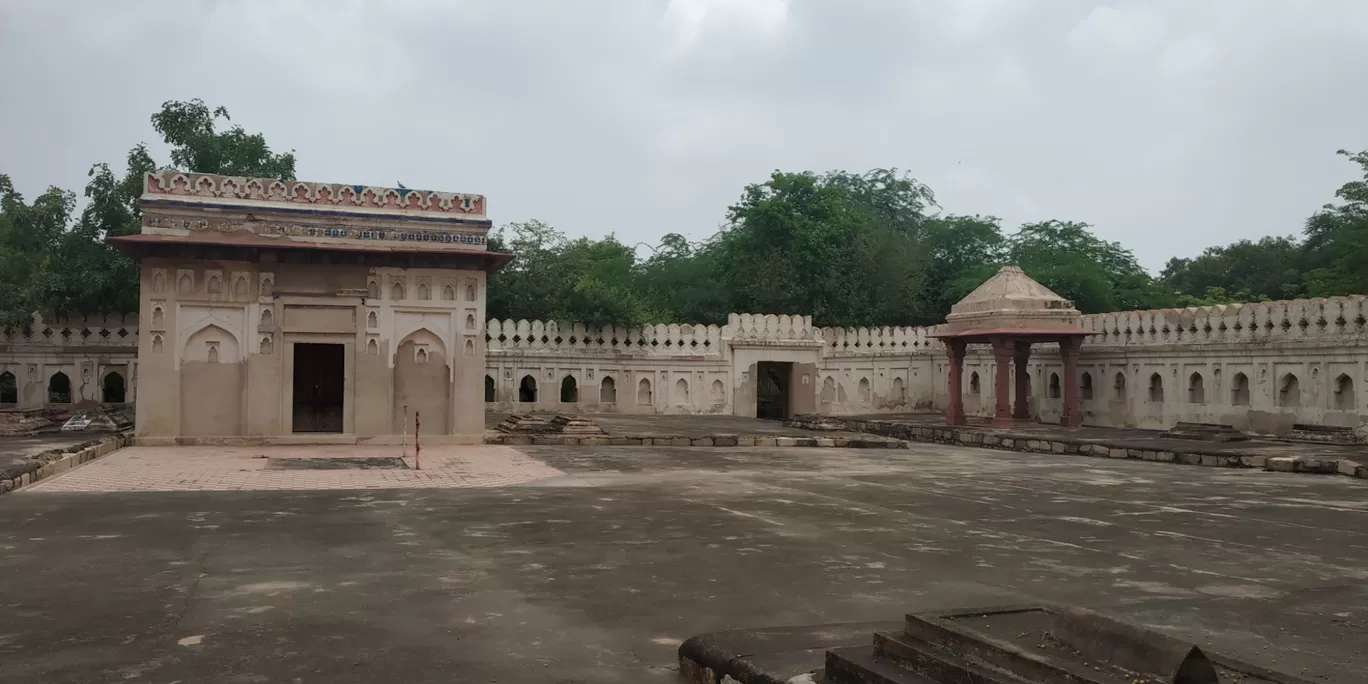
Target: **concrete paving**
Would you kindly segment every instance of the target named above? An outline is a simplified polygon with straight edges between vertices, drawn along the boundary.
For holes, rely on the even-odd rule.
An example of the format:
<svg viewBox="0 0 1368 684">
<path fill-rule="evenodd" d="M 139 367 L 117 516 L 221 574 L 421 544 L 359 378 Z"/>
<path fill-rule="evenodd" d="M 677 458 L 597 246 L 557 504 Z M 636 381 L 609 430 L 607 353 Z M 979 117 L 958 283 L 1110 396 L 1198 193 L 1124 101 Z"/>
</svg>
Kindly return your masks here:
<svg viewBox="0 0 1368 684">
<path fill-rule="evenodd" d="M 1354 479 L 1013 453 L 915 443 L 911 450 L 529 447 L 519 450 L 566 475 L 517 487 L 419 490 L 20 494 L 0 498 L 0 663 L 4 682 L 511 682 L 673 682 L 678 643 L 695 634 L 740 628 L 897 620 L 905 611 L 1044 600 L 1105 609 L 1250 661 L 1330 684 L 1361 683 L 1368 661 L 1368 484 Z"/>
</svg>

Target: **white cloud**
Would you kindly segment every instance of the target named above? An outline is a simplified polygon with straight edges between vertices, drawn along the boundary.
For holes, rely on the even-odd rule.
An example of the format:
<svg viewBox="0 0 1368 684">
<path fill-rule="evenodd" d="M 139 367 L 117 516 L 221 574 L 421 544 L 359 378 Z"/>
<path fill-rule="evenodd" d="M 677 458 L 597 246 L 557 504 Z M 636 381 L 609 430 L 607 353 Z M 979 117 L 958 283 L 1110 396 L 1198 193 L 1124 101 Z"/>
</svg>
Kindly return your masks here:
<svg viewBox="0 0 1368 684">
<path fill-rule="evenodd" d="M 674 35 L 678 47 L 688 50 L 698 47 L 706 38 L 717 36 L 745 40 L 758 40 L 768 43 L 775 41 L 784 34 L 790 19 L 790 0 L 669 0 L 665 13 L 665 22 Z"/>
<path fill-rule="evenodd" d="M 1095 8 L 1069 32 L 1069 40 L 1076 48 L 1110 57 L 1118 57 L 1144 55 L 1158 48 L 1165 38 L 1166 30 L 1163 19 L 1146 6 L 1128 5 L 1121 8 L 1110 6 L 1100 6 Z"/>
</svg>

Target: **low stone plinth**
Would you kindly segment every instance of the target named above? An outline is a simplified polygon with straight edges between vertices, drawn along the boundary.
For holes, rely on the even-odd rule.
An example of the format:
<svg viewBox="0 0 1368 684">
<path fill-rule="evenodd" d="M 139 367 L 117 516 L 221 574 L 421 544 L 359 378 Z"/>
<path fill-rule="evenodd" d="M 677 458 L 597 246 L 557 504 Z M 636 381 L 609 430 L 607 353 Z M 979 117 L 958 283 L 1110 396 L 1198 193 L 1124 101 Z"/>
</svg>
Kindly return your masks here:
<svg viewBox="0 0 1368 684">
<path fill-rule="evenodd" d="M 73 468 L 106 455 L 132 443 L 131 433 L 121 432 L 90 442 L 42 452 L 29 457 L 17 467 L 12 467 L 0 472 L 0 495 L 16 490 Z"/>
<path fill-rule="evenodd" d="M 904 440 L 875 436 L 857 437 L 843 436 L 823 437 L 720 434 L 712 435 L 678 435 L 644 434 L 588 436 L 553 434 L 510 434 L 494 431 L 486 433 L 485 443 L 509 446 L 532 445 L 557 446 L 658 446 L 689 447 L 787 447 L 887 449 L 907 449 L 908 445 Z"/>
<path fill-rule="evenodd" d="M 1336 474 L 1368 480 L 1368 467 L 1356 460 L 1345 458 L 1328 458 L 1312 455 L 1270 456 L 1213 447 L 1203 449 L 1197 441 L 1191 447 L 1137 448 L 1134 444 L 1115 442 L 1104 439 L 1084 439 L 1073 434 L 1052 436 L 968 426 L 920 425 L 870 419 L 841 419 L 846 430 L 880 435 L 911 442 L 931 442 L 1023 452 L 1065 454 L 1107 458 L 1140 460 L 1212 467 L 1255 468 L 1269 471 L 1316 474 Z"/>
</svg>

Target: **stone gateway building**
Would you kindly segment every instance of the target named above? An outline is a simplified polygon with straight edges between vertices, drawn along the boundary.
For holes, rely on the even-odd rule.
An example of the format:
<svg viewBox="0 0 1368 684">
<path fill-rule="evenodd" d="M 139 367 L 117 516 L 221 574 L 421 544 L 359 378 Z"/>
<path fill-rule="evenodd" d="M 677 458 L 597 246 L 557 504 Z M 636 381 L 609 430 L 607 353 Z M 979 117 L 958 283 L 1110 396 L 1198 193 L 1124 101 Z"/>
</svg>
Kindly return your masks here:
<svg viewBox="0 0 1368 684">
<path fill-rule="evenodd" d="M 1068 302 L 1010 266 L 955 306 L 947 326 L 821 329 L 808 316 L 732 314 L 725 325 L 588 326 L 574 322 L 485 320 L 486 277 L 513 257 L 487 251 L 485 199 L 476 195 L 165 172 L 146 175 L 142 234 L 110 239 L 142 265 L 140 314 L 36 319 L 25 330 L 0 330 L 0 408 L 134 403 L 142 443 L 239 441 L 395 442 L 406 428 L 404 409 L 422 414 L 422 434 L 454 442 L 480 441 L 486 412 L 721 414 L 779 419 L 808 412 L 841 415 L 943 411 L 953 423 L 977 417 L 1005 426 L 1019 421 L 1165 429 L 1179 422 L 1219 423 L 1263 435 L 1307 434 L 1297 426 L 1336 427 L 1334 439 L 1364 439 L 1368 384 L 1368 299 L 1358 296 L 1081 315 Z"/>
<path fill-rule="evenodd" d="M 404 412 L 421 413 L 423 431 L 436 441 L 481 441 L 484 425 L 480 394 L 485 367 L 484 311 L 486 275 L 512 258 L 485 250 L 488 227 L 484 197 L 426 191 L 167 172 L 146 175 L 141 234 L 110 238 L 110 242 L 140 263 L 141 315 L 137 354 L 136 430 L 146 443 L 207 438 L 344 436 L 359 439 L 398 436 L 404 429 Z"/>
</svg>

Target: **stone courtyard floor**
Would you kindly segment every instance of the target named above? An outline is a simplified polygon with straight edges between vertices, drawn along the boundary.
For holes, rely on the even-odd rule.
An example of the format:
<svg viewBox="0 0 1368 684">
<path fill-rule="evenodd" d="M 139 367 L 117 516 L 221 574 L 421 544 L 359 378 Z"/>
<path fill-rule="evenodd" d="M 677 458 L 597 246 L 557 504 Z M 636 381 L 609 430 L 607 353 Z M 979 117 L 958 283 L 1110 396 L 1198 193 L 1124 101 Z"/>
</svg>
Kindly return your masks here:
<svg viewBox="0 0 1368 684">
<path fill-rule="evenodd" d="M 1106 610 L 1261 665 L 1329 684 L 1362 683 L 1368 655 L 1368 484 L 1356 479 L 914 444 L 906 450 L 620 447 L 465 447 L 524 461 L 524 473 L 564 473 L 503 486 L 299 491 L 60 491 L 97 466 L 155 457 L 148 449 L 128 449 L 0 499 L 0 675 L 4 682 L 501 682 L 675 682 L 676 647 L 691 635 L 728 629 L 895 620 L 908 611 L 1044 600 Z M 242 462 L 260 449 L 211 449 L 172 458 Z"/>
</svg>

